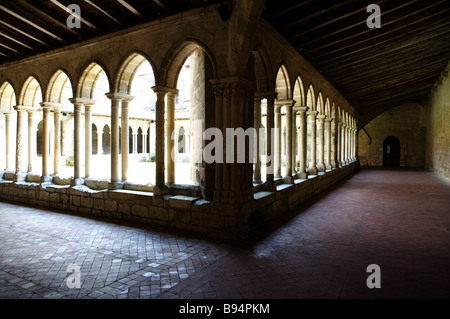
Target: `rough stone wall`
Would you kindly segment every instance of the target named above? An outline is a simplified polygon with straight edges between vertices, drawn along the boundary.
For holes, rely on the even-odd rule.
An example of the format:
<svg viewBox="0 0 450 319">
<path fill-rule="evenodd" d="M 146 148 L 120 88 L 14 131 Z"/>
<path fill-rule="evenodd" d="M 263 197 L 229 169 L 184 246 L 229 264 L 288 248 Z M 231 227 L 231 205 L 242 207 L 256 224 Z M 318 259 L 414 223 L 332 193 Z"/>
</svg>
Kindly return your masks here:
<svg viewBox="0 0 450 319">
<path fill-rule="evenodd" d="M 359 131 L 359 137 L 358 154 L 361 165 L 368 166 L 383 166 L 383 142 L 389 136 L 396 136 L 400 141 L 400 167 L 425 167 L 425 133 L 426 117 L 425 108 L 418 104 L 405 104 L 391 109 L 381 114 Z"/>
<path fill-rule="evenodd" d="M 427 118 L 426 141 L 426 168 L 440 175 L 448 181 L 450 181 L 450 97 L 450 81 L 447 76 L 438 87 L 432 91 L 427 107 Z"/>
</svg>

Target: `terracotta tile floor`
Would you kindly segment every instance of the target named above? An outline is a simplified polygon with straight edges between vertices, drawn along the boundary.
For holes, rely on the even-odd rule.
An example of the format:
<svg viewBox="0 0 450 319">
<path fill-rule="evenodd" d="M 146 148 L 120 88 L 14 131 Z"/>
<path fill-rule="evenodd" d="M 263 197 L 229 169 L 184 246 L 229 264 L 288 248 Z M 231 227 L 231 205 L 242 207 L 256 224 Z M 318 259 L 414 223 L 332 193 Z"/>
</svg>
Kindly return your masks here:
<svg viewBox="0 0 450 319">
<path fill-rule="evenodd" d="M 250 240 L 237 243 L 211 241 L 161 230 L 138 228 L 131 225 L 118 224 L 0 202 L 0 298 L 116 298 L 120 299 L 149 298 L 229 298 L 439 298 L 450 298 L 450 186 L 428 172 L 409 170 L 364 169 L 307 203 L 304 208 L 261 230 Z M 366 284 L 367 268 L 372 263 L 381 267 L 381 289 L 369 289 Z M 68 289 L 67 280 L 72 273 L 67 269 L 72 264 L 79 265 L 81 289 Z"/>
</svg>

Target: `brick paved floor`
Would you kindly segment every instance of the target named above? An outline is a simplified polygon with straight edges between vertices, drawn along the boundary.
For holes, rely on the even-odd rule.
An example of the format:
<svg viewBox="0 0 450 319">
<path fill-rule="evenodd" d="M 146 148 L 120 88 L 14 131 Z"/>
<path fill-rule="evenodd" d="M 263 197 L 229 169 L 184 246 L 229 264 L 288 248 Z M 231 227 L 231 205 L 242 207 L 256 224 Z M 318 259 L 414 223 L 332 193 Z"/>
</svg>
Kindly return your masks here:
<svg viewBox="0 0 450 319">
<path fill-rule="evenodd" d="M 394 171 L 378 169 L 364 169 L 310 202 L 302 209 L 261 230 L 250 240 L 237 243 L 211 241 L 166 231 L 147 229 L 3 203 L 0 203 L 0 298 L 113 298 L 124 299 L 147 298 L 230 298 L 450 298 L 450 186 L 430 173 L 412 170 Z M 378 264 L 381 268 L 381 289 L 369 289 L 366 285 L 367 274 L 366 269 L 369 264 Z M 81 272 L 81 289 L 69 289 L 67 283 L 68 276 L 73 274 L 66 269 L 73 264 L 79 265 Z"/>
</svg>

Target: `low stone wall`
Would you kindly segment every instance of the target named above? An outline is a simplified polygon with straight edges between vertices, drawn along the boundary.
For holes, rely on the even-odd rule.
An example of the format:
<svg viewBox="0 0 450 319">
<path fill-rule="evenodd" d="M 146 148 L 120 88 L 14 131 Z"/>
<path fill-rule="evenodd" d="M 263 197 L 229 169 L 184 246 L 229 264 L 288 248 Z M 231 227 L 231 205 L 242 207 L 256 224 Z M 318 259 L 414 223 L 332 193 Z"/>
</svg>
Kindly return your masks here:
<svg viewBox="0 0 450 319">
<path fill-rule="evenodd" d="M 263 191 L 257 191 L 254 195 L 254 200 L 239 206 L 228 204 L 210 202 L 198 197 L 178 195 L 155 196 L 150 192 L 146 192 L 130 190 L 94 190 L 84 185 L 72 187 L 65 185 L 55 185 L 50 183 L 16 182 L 0 179 L 0 200 L 59 210 L 79 214 L 118 219 L 145 224 L 185 230 L 210 237 L 229 239 L 241 239 L 250 235 L 252 231 L 258 228 L 265 223 L 301 206 L 304 202 L 332 185 L 358 169 L 358 162 L 354 162 L 340 168 L 313 176 L 306 180 L 296 180 L 294 184 L 282 184 L 277 186 L 277 190 L 273 192 Z"/>
</svg>

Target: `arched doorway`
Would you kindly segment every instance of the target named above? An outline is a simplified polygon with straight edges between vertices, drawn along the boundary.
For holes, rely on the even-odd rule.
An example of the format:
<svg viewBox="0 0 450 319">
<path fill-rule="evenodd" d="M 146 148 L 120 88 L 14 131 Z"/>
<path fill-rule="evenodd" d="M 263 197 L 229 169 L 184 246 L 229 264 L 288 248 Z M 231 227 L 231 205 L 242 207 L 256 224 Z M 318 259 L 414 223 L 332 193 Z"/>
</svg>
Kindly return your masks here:
<svg viewBox="0 0 450 319">
<path fill-rule="evenodd" d="M 392 136 L 388 136 L 384 141 L 383 146 L 383 166 L 392 167 L 399 167 L 400 165 L 400 140 L 396 137 Z"/>
</svg>

